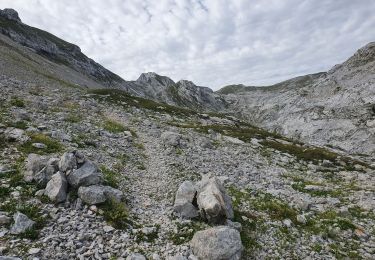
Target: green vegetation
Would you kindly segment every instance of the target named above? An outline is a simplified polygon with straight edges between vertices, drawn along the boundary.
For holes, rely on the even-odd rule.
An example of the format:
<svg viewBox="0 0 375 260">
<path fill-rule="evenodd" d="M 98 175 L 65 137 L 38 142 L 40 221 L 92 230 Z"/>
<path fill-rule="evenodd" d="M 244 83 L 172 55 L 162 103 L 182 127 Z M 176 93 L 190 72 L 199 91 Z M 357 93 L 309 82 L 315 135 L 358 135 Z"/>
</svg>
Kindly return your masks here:
<svg viewBox="0 0 375 260">
<path fill-rule="evenodd" d="M 100 168 L 104 176 L 104 180 L 105 184 L 118 189 L 119 179 L 118 173 L 115 172 L 103 166 Z"/>
<path fill-rule="evenodd" d="M 136 238 L 136 242 L 139 243 L 143 241 L 145 241 L 151 243 L 155 241 L 158 237 L 158 234 L 160 227 L 158 224 L 153 231 L 147 234 L 143 233 L 142 231 L 137 233 Z"/>
<path fill-rule="evenodd" d="M 124 203 L 122 202 L 118 202 L 114 200 L 111 200 L 99 206 L 103 211 L 103 216 L 106 221 L 111 225 L 117 229 L 123 229 L 127 228 L 130 222 L 128 219 L 129 214 L 127 209 Z"/>
<path fill-rule="evenodd" d="M 18 97 L 15 97 L 15 96 L 11 98 L 10 104 L 13 106 L 17 107 L 21 107 L 21 108 L 25 107 L 25 103 L 24 100 Z"/>
<path fill-rule="evenodd" d="M 95 98 L 105 101 L 117 104 L 118 105 L 126 107 L 134 107 L 147 109 L 152 111 L 165 113 L 186 116 L 194 115 L 198 113 L 197 112 L 190 110 L 165 104 L 160 103 L 150 100 L 138 97 L 135 97 L 130 95 L 124 91 L 120 90 L 110 89 L 99 89 L 95 90 L 91 90 L 90 93 L 95 94 Z"/>
<path fill-rule="evenodd" d="M 64 120 L 64 121 L 72 123 L 78 123 L 82 121 L 82 115 L 81 115 L 77 113 L 70 113 Z"/>
<path fill-rule="evenodd" d="M 108 131 L 114 133 L 120 133 L 125 131 L 128 130 L 125 126 L 120 123 L 117 122 L 113 120 L 108 119 L 106 120 L 105 120 L 103 124 L 103 128 Z"/>
<path fill-rule="evenodd" d="M 313 196 L 321 197 L 325 197 L 329 196 L 334 197 L 338 197 L 342 196 L 342 190 L 328 190 L 324 189 L 312 190 L 308 190 L 304 188 L 308 185 L 313 185 L 320 186 L 321 184 L 313 182 L 305 181 L 300 181 L 300 182 L 292 184 L 292 188 L 295 190 L 305 193 L 307 193 Z"/>
<path fill-rule="evenodd" d="M 3 199 L 9 195 L 11 191 L 10 192 L 10 188 L 6 187 L 0 186 L 0 198 Z"/>
<path fill-rule="evenodd" d="M 180 245 L 189 242 L 193 237 L 196 232 L 206 229 L 208 225 L 204 223 L 195 221 L 191 221 L 191 222 L 180 223 L 178 222 L 176 223 L 177 227 L 177 233 L 171 231 L 168 236 L 170 241 L 172 241 L 172 243 L 176 245 Z"/>
<path fill-rule="evenodd" d="M 25 130 L 26 129 L 28 128 L 28 123 L 25 121 L 20 120 L 22 121 L 11 122 L 7 124 L 10 127 L 12 127 Z"/>
<path fill-rule="evenodd" d="M 37 239 L 39 235 L 39 231 L 42 229 L 46 222 L 46 218 L 44 216 L 41 212 L 41 210 L 38 205 L 33 205 L 25 204 L 21 201 L 11 200 L 5 203 L 4 203 L 0 206 L 0 210 L 8 212 L 9 214 L 13 214 L 17 212 L 17 211 L 22 213 L 29 217 L 31 220 L 35 221 L 35 223 L 33 227 L 25 232 L 19 235 L 21 237 L 19 238 Z"/>
<path fill-rule="evenodd" d="M 84 148 L 89 146 L 96 147 L 97 145 L 97 143 L 95 141 L 95 135 L 88 133 L 78 133 L 77 135 L 73 136 L 72 141 L 77 144 L 79 148 Z"/>
<path fill-rule="evenodd" d="M 30 136 L 30 140 L 23 144 L 19 146 L 19 150 L 26 154 L 34 153 L 39 154 L 45 154 L 56 153 L 62 151 L 63 147 L 59 142 L 43 134 L 34 134 Z M 44 149 L 39 149 L 32 146 L 33 143 L 42 143 L 48 146 Z"/>
</svg>

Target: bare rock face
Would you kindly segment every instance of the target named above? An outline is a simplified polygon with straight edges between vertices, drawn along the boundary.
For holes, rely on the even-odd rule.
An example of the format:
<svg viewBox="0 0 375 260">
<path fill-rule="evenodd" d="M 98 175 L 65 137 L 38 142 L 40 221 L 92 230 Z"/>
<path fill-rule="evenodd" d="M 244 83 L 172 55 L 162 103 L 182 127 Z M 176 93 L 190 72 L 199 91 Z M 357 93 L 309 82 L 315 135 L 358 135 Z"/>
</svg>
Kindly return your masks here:
<svg viewBox="0 0 375 260">
<path fill-rule="evenodd" d="M 103 178 L 101 173 L 96 165 L 92 162 L 87 160 L 81 167 L 72 171 L 67 177 L 69 184 L 73 186 L 73 187 L 88 186 L 97 184 L 101 183 Z"/>
<path fill-rule="evenodd" d="M 235 229 L 224 226 L 217 226 L 209 229 L 197 232 L 193 237 L 190 243 L 194 255 L 198 257 L 198 259 L 213 260 L 237 260 L 241 259 L 243 248 L 239 232 Z"/>
<path fill-rule="evenodd" d="M 25 214 L 18 212 L 14 214 L 14 223 L 11 228 L 10 230 L 11 234 L 19 234 L 23 233 L 27 230 L 31 228 L 32 228 L 35 223 L 34 221 L 29 219 Z"/>
<path fill-rule="evenodd" d="M 201 216 L 205 219 L 210 223 L 224 223 L 228 219 L 232 219 L 234 215 L 233 211 L 232 206 L 231 198 L 226 193 L 225 189 L 221 183 L 218 178 L 212 178 L 210 179 L 202 180 L 199 184 L 198 192 L 197 201 Z"/>
<path fill-rule="evenodd" d="M 199 216 L 199 213 L 197 209 L 196 201 L 197 191 L 196 187 L 193 182 L 189 181 L 184 181 L 179 187 L 177 191 L 174 206 L 174 212 L 180 217 L 188 219 L 194 218 Z"/>
<path fill-rule="evenodd" d="M 5 18 L 9 20 L 15 21 L 16 22 L 21 23 L 21 19 L 19 17 L 18 12 L 13 9 L 8 8 L 4 8 L 6 9 L 0 10 L 0 16 Z"/>
<path fill-rule="evenodd" d="M 65 201 L 67 194 L 67 188 L 68 186 L 65 174 L 59 172 L 55 174 L 54 174 L 51 179 L 47 184 L 45 191 L 45 193 L 49 198 L 51 200 L 58 203 Z"/>
</svg>

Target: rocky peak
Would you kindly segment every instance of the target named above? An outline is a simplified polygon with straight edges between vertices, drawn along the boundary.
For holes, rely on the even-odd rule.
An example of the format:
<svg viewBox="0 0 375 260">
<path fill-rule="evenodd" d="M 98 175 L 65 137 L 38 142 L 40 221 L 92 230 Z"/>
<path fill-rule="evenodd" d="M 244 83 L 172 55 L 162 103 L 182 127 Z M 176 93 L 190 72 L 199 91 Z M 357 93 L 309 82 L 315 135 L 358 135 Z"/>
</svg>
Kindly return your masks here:
<svg viewBox="0 0 375 260">
<path fill-rule="evenodd" d="M 148 72 L 146 73 L 142 73 L 136 81 L 137 82 L 143 84 L 148 84 L 160 86 L 160 85 L 165 86 L 171 86 L 175 84 L 175 82 L 171 79 L 165 76 L 158 75 L 157 73 L 153 72 Z"/>
<path fill-rule="evenodd" d="M 20 18 L 19 17 L 18 12 L 13 9 L 7 8 L 3 9 L 5 10 L 0 10 L 0 17 L 3 17 L 9 20 L 15 21 L 20 23 L 22 22 Z"/>
</svg>

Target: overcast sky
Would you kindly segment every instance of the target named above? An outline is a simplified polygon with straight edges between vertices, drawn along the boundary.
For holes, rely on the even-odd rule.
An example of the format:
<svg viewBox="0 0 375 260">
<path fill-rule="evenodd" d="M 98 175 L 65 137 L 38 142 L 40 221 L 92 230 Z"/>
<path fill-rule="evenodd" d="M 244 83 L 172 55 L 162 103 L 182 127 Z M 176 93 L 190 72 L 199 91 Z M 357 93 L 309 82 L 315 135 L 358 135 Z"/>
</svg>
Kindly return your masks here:
<svg viewBox="0 0 375 260">
<path fill-rule="evenodd" d="M 0 0 L 0 9 L 12 7 L 17 10 L 24 23 L 46 30 L 68 41 L 79 45 L 84 53 L 127 80 L 134 80 L 143 72 L 153 71 L 170 77 L 174 80 L 185 79 L 191 80 L 197 84 L 217 89 L 227 84 L 264 85 L 275 83 L 295 76 L 327 70 L 334 65 L 343 61 L 368 42 L 375 41 L 375 0 L 201 0 L 62 0 Z"/>
</svg>

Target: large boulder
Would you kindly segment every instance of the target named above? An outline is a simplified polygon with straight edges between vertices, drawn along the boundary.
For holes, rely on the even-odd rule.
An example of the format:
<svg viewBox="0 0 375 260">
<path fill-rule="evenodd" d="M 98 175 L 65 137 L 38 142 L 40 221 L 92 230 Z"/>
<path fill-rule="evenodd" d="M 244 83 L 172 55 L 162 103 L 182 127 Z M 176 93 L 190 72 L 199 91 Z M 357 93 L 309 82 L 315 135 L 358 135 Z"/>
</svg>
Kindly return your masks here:
<svg viewBox="0 0 375 260">
<path fill-rule="evenodd" d="M 13 9 L 9 8 L 4 8 L 6 9 L 0 10 L 0 16 L 6 18 L 6 19 L 14 21 L 18 23 L 21 23 L 21 19 L 19 17 L 18 12 Z"/>
<path fill-rule="evenodd" d="M 95 185 L 101 183 L 103 179 L 102 174 L 94 163 L 88 160 L 81 166 L 81 167 L 72 171 L 71 173 L 67 175 L 67 177 L 69 184 L 76 188 L 82 186 L 86 186 Z"/>
<path fill-rule="evenodd" d="M 19 234 L 23 233 L 34 226 L 35 222 L 22 213 L 18 212 L 16 213 L 15 213 L 13 217 L 14 219 L 14 223 L 11 228 L 10 231 L 11 234 Z"/>
<path fill-rule="evenodd" d="M 35 176 L 45 168 L 48 161 L 48 158 L 44 156 L 42 156 L 35 154 L 29 154 L 26 160 L 26 162 L 25 166 L 26 170 L 24 173 L 24 180 L 28 182 L 29 182 L 33 181 Z"/>
<path fill-rule="evenodd" d="M 53 175 L 51 179 L 47 184 L 45 191 L 45 195 L 47 195 L 49 199 L 55 202 L 59 203 L 65 201 L 67 194 L 67 188 L 68 186 L 65 174 L 58 172 L 57 173 Z"/>
<path fill-rule="evenodd" d="M 180 217 L 188 219 L 194 218 L 199 216 L 199 213 L 195 204 L 196 204 L 197 189 L 193 182 L 189 181 L 184 181 L 179 187 L 177 191 L 174 206 L 174 210 L 176 214 Z"/>
<path fill-rule="evenodd" d="M 222 224 L 228 219 L 232 219 L 234 216 L 231 199 L 227 194 L 223 186 L 218 178 L 214 177 L 214 178 L 202 180 L 198 185 L 199 186 L 198 191 L 197 202 L 200 212 L 201 216 L 205 219 L 210 223 L 218 223 Z"/>
<path fill-rule="evenodd" d="M 217 226 L 209 229 L 197 232 L 193 237 L 190 243 L 194 255 L 198 257 L 198 259 L 211 260 L 240 260 L 243 249 L 241 241 L 240 234 L 236 229 L 224 226 Z"/>
<path fill-rule="evenodd" d="M 98 204 L 106 202 L 108 200 L 114 200 L 118 202 L 122 201 L 123 194 L 120 190 L 113 188 L 109 186 L 97 185 L 93 185 L 91 186 L 83 186 L 79 187 L 78 191 L 78 195 L 81 200 L 86 203 L 90 205 Z"/>
<path fill-rule="evenodd" d="M 180 134 L 168 131 L 161 134 L 161 138 L 165 146 L 169 146 L 178 147 L 180 146 L 181 136 Z"/>
</svg>

